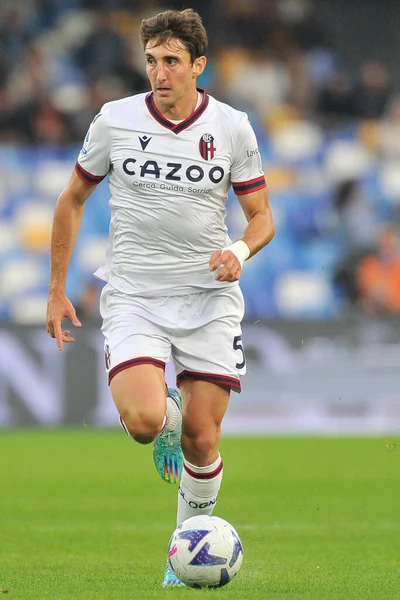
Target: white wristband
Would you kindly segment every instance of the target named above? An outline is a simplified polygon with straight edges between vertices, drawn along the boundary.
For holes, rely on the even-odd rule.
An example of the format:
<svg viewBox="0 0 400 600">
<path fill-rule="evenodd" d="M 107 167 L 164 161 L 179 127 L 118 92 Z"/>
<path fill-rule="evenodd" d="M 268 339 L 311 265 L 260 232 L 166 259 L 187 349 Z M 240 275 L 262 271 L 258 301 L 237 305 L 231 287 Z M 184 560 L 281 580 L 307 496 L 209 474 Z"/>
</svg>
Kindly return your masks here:
<svg viewBox="0 0 400 600">
<path fill-rule="evenodd" d="M 227 250 L 231 251 L 238 259 L 242 268 L 244 262 L 250 255 L 250 250 L 246 243 L 242 240 L 238 240 L 229 246 L 222 249 L 222 253 Z"/>
</svg>

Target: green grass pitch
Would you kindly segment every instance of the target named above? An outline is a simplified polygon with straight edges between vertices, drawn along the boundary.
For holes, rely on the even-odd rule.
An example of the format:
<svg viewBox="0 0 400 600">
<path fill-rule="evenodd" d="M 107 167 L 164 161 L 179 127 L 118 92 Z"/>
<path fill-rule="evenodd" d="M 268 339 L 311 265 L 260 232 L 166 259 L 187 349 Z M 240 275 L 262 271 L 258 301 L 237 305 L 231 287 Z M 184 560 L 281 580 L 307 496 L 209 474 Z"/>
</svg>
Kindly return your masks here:
<svg viewBox="0 0 400 600">
<path fill-rule="evenodd" d="M 400 600 L 400 452 L 393 439 L 284 439 L 280 438 L 224 439 L 221 447 L 225 468 L 223 484 L 215 513 L 232 522 L 241 536 L 244 546 L 243 568 L 232 583 L 218 590 L 162 589 L 160 585 L 166 554 L 166 547 L 175 522 L 176 488 L 160 481 L 152 465 L 151 448 L 136 445 L 120 432 L 83 429 L 51 431 L 3 431 L 0 435 L 0 596 L 12 600 L 106 600 L 217 597 L 239 600 Z"/>
</svg>

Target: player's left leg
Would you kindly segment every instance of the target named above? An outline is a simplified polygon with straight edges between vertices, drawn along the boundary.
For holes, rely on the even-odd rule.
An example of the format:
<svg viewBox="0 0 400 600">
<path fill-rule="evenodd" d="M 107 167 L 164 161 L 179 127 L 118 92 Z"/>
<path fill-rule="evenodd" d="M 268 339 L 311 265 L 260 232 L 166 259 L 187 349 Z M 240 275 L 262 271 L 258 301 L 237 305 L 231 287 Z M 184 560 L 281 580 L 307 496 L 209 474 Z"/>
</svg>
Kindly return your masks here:
<svg viewBox="0 0 400 600">
<path fill-rule="evenodd" d="M 238 287 L 209 291 L 195 295 L 186 301 L 181 312 L 181 327 L 172 338 L 173 356 L 177 379 L 183 398 L 182 446 L 184 462 L 178 496 L 177 525 L 191 516 L 204 514 L 211 515 L 215 506 L 221 484 L 223 471 L 223 463 L 218 451 L 221 433 L 221 424 L 229 402 L 230 390 L 240 391 L 240 381 L 239 376 L 245 373 L 245 361 L 240 324 L 243 317 L 244 307 L 243 297 Z M 181 584 L 167 563 L 163 585 L 168 586 Z"/>
<path fill-rule="evenodd" d="M 177 526 L 191 516 L 203 514 L 211 515 L 215 506 L 222 480 L 223 470 L 223 463 L 218 450 L 221 434 L 221 423 L 229 402 L 230 392 L 229 388 L 205 381 L 187 379 L 181 383 L 181 391 L 184 405 L 182 435 L 182 448 L 184 456 L 184 463 L 178 495 Z M 182 585 L 167 562 L 164 575 L 163 587 L 170 587 Z"/>
<path fill-rule="evenodd" d="M 221 423 L 228 406 L 231 389 L 240 392 L 240 376 L 244 374 L 246 369 L 240 324 L 243 316 L 244 307 L 243 296 L 238 286 L 231 288 L 206 292 L 191 300 L 190 307 L 191 315 L 187 322 L 187 328 L 172 338 L 173 357 L 177 375 L 177 381 L 183 397 L 182 449 L 184 457 L 184 464 L 178 498 L 177 525 L 191 516 L 202 514 L 211 514 L 216 502 L 222 479 L 223 463 L 218 451 L 221 432 Z"/>
<path fill-rule="evenodd" d="M 192 380 L 188 379 L 181 383 L 181 390 L 184 400 L 183 427 L 182 432 L 182 448 L 184 456 L 184 464 L 178 496 L 177 525 L 181 524 L 184 520 L 194 515 L 205 514 L 211 515 L 215 506 L 222 480 L 223 470 L 223 463 L 219 451 L 219 446 L 221 434 L 221 424 L 229 403 L 230 389 L 207 381 Z"/>
</svg>

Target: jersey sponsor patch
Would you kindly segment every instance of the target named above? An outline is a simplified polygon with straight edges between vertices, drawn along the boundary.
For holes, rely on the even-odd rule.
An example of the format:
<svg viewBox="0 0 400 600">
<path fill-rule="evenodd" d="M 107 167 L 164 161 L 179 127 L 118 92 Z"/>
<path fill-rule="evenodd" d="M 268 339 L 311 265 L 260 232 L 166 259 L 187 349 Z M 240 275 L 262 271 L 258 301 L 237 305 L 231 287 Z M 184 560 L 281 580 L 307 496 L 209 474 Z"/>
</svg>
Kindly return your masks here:
<svg viewBox="0 0 400 600">
<path fill-rule="evenodd" d="M 214 138 L 211 134 L 207 133 L 201 137 L 199 144 L 199 150 L 202 158 L 206 160 L 210 160 L 214 158 L 216 149 L 214 143 Z"/>
<path fill-rule="evenodd" d="M 85 156 L 88 153 L 89 149 L 89 143 L 90 145 L 92 127 L 100 115 L 102 113 L 98 113 L 94 118 L 88 130 L 83 143 L 80 153 L 81 156 Z"/>
<path fill-rule="evenodd" d="M 89 144 L 90 138 L 90 127 L 89 130 L 88 130 L 84 140 L 83 145 L 80 152 L 81 155 L 86 155 L 88 151 Z"/>
</svg>

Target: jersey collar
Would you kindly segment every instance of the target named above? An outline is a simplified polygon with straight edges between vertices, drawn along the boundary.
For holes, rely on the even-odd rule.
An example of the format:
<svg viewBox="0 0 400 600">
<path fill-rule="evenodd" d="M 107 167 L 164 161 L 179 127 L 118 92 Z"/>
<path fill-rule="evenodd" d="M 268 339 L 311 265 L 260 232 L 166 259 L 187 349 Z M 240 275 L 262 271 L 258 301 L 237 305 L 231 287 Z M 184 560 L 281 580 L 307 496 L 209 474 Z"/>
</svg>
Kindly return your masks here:
<svg viewBox="0 0 400 600">
<path fill-rule="evenodd" d="M 197 88 L 202 94 L 202 100 L 199 106 L 184 120 L 177 124 L 174 123 L 165 118 L 159 111 L 156 106 L 154 100 L 153 92 L 150 92 L 145 99 L 148 110 L 154 119 L 159 123 L 176 134 L 178 134 L 189 127 L 203 114 L 207 107 L 209 102 L 209 97 L 204 90 Z"/>
</svg>

